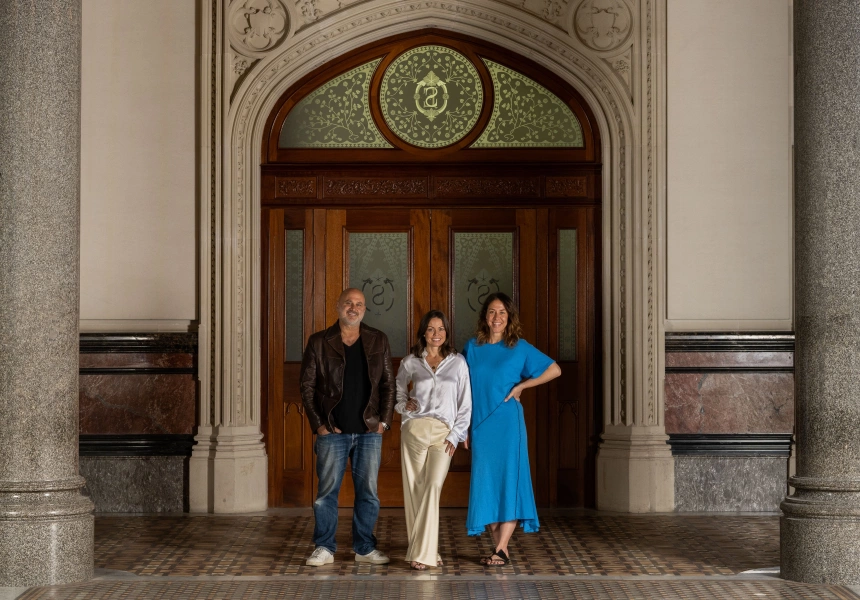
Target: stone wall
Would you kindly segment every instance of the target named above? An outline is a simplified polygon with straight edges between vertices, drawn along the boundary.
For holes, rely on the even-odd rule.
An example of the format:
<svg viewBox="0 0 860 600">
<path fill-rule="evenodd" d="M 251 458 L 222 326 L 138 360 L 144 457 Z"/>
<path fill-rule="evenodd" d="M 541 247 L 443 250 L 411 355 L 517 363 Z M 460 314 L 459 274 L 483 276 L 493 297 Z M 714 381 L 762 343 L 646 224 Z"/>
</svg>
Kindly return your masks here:
<svg viewBox="0 0 860 600">
<path fill-rule="evenodd" d="M 786 493 L 786 482 L 790 466 L 791 443 L 794 421 L 793 335 L 788 334 L 668 334 L 666 341 L 666 427 L 675 458 L 675 509 L 680 512 L 721 511 L 777 511 Z"/>
<path fill-rule="evenodd" d="M 85 490 L 94 502 L 96 512 L 180 512 L 188 509 L 188 464 L 197 414 L 196 334 L 83 334 L 81 338 L 80 381 L 80 473 L 87 481 Z"/>
</svg>

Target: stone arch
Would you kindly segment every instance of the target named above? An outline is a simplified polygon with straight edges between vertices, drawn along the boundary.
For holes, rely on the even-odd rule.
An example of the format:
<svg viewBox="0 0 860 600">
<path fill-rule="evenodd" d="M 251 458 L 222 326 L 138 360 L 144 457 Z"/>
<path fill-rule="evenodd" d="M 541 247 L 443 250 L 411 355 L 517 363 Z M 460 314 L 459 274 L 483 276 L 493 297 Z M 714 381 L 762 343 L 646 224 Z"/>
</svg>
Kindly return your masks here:
<svg viewBox="0 0 860 600">
<path fill-rule="evenodd" d="M 260 427 L 260 172 L 263 132 L 267 118 L 283 93 L 299 79 L 332 59 L 374 41 L 409 31 L 434 27 L 460 33 L 504 47 L 526 57 L 560 77 L 578 91 L 594 113 L 602 141 L 603 183 L 602 320 L 605 429 L 638 426 L 662 429 L 662 378 L 656 386 L 654 359 L 661 344 L 662 319 L 656 328 L 652 323 L 663 310 L 655 305 L 659 288 L 652 286 L 658 248 L 652 244 L 650 228 L 644 254 L 634 255 L 634 224 L 646 215 L 651 228 L 651 193 L 647 194 L 648 207 L 632 205 L 645 198 L 634 190 L 635 163 L 641 162 L 640 123 L 627 92 L 598 57 L 586 55 L 571 38 L 549 32 L 531 17 L 460 2 L 444 3 L 430 1 L 411 4 L 395 2 L 359 4 L 332 15 L 322 27 L 301 29 L 281 48 L 260 60 L 228 95 L 229 109 L 224 108 L 222 144 L 209 174 L 212 185 L 211 205 L 204 207 L 201 257 L 201 421 L 191 467 L 191 509 L 223 512 L 265 509 L 266 462 Z M 220 502 L 218 490 L 227 487 L 248 497 Z M 644 299 L 633 294 L 633 279 L 640 289 L 643 276 L 648 282 Z M 645 356 L 634 356 L 634 340 Z M 243 470 L 256 473 L 241 483 Z M 225 470 L 219 484 L 218 465 Z M 640 322 L 634 336 L 634 318 Z M 642 399 L 632 402 L 633 393 Z"/>
</svg>

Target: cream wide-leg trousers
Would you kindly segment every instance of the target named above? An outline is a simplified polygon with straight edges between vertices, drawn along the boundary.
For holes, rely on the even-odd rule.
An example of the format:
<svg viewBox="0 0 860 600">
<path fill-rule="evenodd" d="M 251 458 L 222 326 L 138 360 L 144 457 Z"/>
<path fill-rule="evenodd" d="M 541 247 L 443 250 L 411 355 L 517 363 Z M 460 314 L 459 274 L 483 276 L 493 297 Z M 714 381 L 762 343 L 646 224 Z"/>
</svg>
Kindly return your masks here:
<svg viewBox="0 0 860 600">
<path fill-rule="evenodd" d="M 445 441 L 450 432 L 449 426 L 434 418 L 409 419 L 401 428 L 401 456 L 406 524 L 409 544 L 405 560 L 414 561 L 433 567 L 437 565 L 439 530 L 439 500 L 452 457 L 447 454 Z"/>
</svg>

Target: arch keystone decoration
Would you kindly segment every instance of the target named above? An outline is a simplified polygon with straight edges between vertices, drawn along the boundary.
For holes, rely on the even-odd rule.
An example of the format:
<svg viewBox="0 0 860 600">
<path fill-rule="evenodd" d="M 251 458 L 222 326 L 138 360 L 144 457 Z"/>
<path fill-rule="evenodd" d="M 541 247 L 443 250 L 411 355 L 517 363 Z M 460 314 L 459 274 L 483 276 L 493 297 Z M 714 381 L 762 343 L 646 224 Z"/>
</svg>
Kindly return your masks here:
<svg viewBox="0 0 860 600">
<path fill-rule="evenodd" d="M 643 0 L 630 15 L 630 36 L 643 35 L 634 41 L 634 88 L 641 92 L 631 100 L 623 83 L 598 53 L 587 54 L 582 42 L 510 3 L 423 0 L 412 4 L 393 0 L 368 0 L 319 17 L 314 25 L 284 38 L 248 70 L 234 91 L 221 83 L 231 81 L 223 51 L 230 43 L 222 26 L 226 0 L 203 4 L 201 88 L 213 92 L 201 94 L 201 148 L 207 149 L 200 166 L 200 186 L 200 421 L 190 465 L 190 503 L 192 511 L 241 512 L 261 510 L 267 506 L 266 456 L 260 429 L 260 170 L 267 117 L 286 90 L 334 58 L 384 38 L 426 29 L 484 40 L 532 60 L 575 88 L 593 111 L 602 142 L 603 186 L 602 308 L 604 427 L 598 458 L 598 507 L 631 512 L 664 511 L 673 509 L 674 468 L 663 425 L 662 367 L 664 251 L 661 245 L 665 205 L 663 177 L 665 170 L 665 0 Z M 573 182 L 559 183 L 559 191 Z"/>
</svg>

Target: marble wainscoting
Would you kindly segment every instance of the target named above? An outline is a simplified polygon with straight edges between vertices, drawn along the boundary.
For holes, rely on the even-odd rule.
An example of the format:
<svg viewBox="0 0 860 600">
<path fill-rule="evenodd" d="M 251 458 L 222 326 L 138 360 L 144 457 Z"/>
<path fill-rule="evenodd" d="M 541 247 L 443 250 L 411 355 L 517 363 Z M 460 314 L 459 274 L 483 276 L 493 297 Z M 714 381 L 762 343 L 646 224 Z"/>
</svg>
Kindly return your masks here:
<svg viewBox="0 0 860 600">
<path fill-rule="evenodd" d="M 80 473 L 87 481 L 85 489 L 94 503 L 97 513 L 180 512 L 188 509 L 188 460 L 190 456 L 197 409 L 196 354 L 196 334 L 82 334 L 80 362 Z"/>
<path fill-rule="evenodd" d="M 665 384 L 666 411 L 665 418 L 667 433 L 715 433 L 792 432 L 794 423 L 794 381 L 792 373 L 708 372 L 700 373 L 672 372 L 667 365 Z"/>
<path fill-rule="evenodd" d="M 680 512 L 731 512 L 738 511 L 761 512 L 775 512 L 787 494 L 788 457 L 754 456 L 707 456 L 675 455 L 675 511 Z"/>
<path fill-rule="evenodd" d="M 792 434 L 794 426 L 793 334 L 673 334 L 666 336 L 665 420 L 675 461 L 675 505 L 678 512 L 777 511 L 787 491 L 786 483 L 791 467 Z"/>
<path fill-rule="evenodd" d="M 80 473 L 86 480 L 84 491 L 94 503 L 96 512 L 103 513 L 129 513 L 188 512 L 188 457 L 178 456 L 118 456 L 102 457 L 82 456 L 80 460 Z"/>
</svg>

